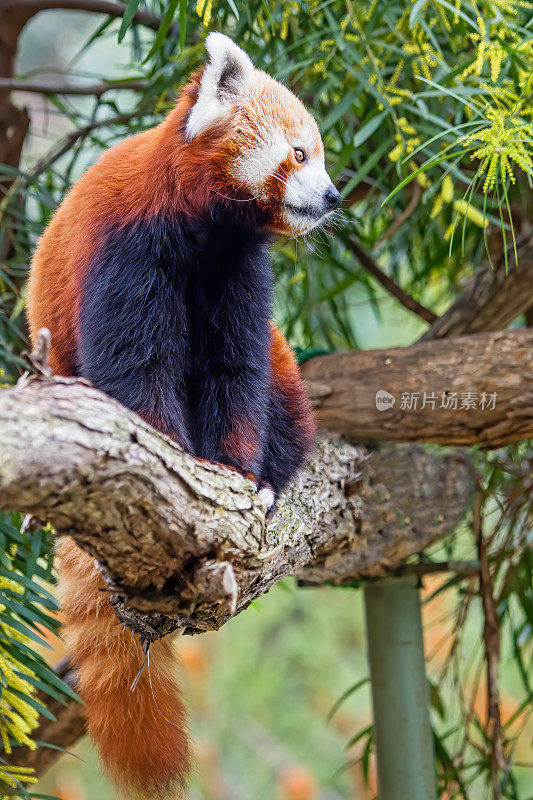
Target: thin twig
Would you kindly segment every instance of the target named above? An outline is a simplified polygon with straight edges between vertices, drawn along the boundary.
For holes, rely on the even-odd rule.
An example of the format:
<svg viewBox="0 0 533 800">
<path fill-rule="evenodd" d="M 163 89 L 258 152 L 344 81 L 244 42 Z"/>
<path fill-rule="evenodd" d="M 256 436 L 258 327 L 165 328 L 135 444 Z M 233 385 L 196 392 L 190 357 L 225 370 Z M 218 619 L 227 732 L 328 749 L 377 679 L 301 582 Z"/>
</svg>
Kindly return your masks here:
<svg viewBox="0 0 533 800">
<path fill-rule="evenodd" d="M 507 771 L 508 767 L 503 750 L 503 734 L 501 720 L 498 679 L 500 656 L 500 627 L 496 604 L 493 592 L 493 583 L 490 571 L 487 547 L 482 530 L 482 513 L 484 496 L 479 486 L 475 493 L 473 527 L 476 540 L 480 565 L 480 591 L 484 615 L 484 626 L 483 635 L 485 651 L 487 683 L 487 732 L 490 742 L 489 761 L 493 796 L 494 800 L 502 800 L 499 776 L 499 770 Z"/>
<path fill-rule="evenodd" d="M 46 154 L 37 162 L 28 177 L 23 179 L 23 183 L 29 184 L 34 181 L 60 158 L 71 149 L 72 145 L 80 138 L 84 138 L 97 129 L 129 122 L 134 118 L 143 115 L 139 112 L 134 112 L 117 115 L 113 117 L 96 121 L 79 128 L 68 134 L 61 140 Z"/>
<path fill-rule="evenodd" d="M 413 183 L 413 190 L 411 198 L 408 204 L 402 213 L 398 215 L 377 241 L 376 246 L 380 245 L 393 235 L 411 215 L 417 208 L 421 197 L 422 191 L 420 184 L 415 180 Z"/>
<path fill-rule="evenodd" d="M 112 82 L 102 82 L 85 85 L 70 85 L 62 83 L 44 83 L 27 81 L 20 79 L 12 78 L 0 78 L 0 90 L 19 91 L 49 95 L 95 96 L 100 97 L 107 92 L 119 90 L 141 91 L 146 88 L 147 84 L 145 80 L 139 80 Z"/>
<path fill-rule="evenodd" d="M 364 248 L 362 247 L 354 236 L 349 236 L 347 242 L 353 253 L 363 268 L 370 274 L 391 294 L 406 308 L 416 314 L 429 324 L 433 324 L 438 318 L 432 311 L 421 304 L 405 291 L 393 280 L 380 269 L 374 260 Z"/>
</svg>

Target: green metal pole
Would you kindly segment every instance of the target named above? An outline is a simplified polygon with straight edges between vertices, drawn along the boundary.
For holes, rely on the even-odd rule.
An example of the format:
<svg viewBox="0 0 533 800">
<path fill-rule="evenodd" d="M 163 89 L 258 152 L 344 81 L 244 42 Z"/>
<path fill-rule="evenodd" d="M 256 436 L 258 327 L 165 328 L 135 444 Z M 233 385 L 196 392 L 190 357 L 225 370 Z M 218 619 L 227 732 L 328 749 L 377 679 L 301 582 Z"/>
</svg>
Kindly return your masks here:
<svg viewBox="0 0 533 800">
<path fill-rule="evenodd" d="M 429 720 L 429 695 L 425 668 L 420 603 L 416 576 L 406 576 L 375 581 L 367 584 L 364 589 L 369 660 L 373 703 L 374 725 L 377 759 L 379 800 L 436 800 L 436 788 L 433 743 Z"/>
</svg>

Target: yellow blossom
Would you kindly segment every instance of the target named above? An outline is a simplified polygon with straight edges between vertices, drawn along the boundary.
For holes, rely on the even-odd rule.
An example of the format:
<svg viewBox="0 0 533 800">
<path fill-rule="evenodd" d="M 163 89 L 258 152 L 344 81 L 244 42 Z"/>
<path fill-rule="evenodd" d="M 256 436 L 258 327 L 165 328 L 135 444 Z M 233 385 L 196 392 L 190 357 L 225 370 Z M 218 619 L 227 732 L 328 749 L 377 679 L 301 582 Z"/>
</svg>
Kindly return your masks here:
<svg viewBox="0 0 533 800">
<path fill-rule="evenodd" d="M 485 193 L 493 189 L 498 177 L 503 181 L 508 178 L 513 183 L 515 179 L 513 172 L 511 162 L 521 168 L 526 174 L 533 176 L 533 161 L 530 143 L 533 136 L 533 125 L 518 115 L 505 108 L 487 106 L 485 113 L 487 125 L 473 133 L 466 135 L 460 139 L 463 146 L 480 145 L 471 154 L 471 159 L 480 159 L 480 174 L 485 176 L 483 189 Z"/>
<path fill-rule="evenodd" d="M 448 203 L 452 201 L 454 192 L 453 185 L 453 180 L 449 174 L 444 177 L 442 182 L 441 191 L 441 197 L 443 202 Z"/>
<path fill-rule="evenodd" d="M 457 213 L 467 217 L 472 222 L 480 227 L 487 227 L 488 221 L 482 212 L 464 200 L 457 200 L 452 204 Z"/>
<path fill-rule="evenodd" d="M 403 151 L 403 146 L 402 142 L 398 142 L 394 148 L 388 154 L 389 159 L 394 162 L 399 159 Z"/>
</svg>

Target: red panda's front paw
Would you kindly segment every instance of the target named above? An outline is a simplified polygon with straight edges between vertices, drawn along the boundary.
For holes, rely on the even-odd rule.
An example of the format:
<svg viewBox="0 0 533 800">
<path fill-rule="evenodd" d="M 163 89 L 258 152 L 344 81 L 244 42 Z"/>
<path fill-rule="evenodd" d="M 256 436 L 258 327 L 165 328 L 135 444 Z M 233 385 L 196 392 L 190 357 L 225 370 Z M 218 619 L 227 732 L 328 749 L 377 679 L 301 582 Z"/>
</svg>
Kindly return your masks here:
<svg viewBox="0 0 533 800">
<path fill-rule="evenodd" d="M 259 498 L 265 507 L 267 514 L 267 518 L 270 518 L 273 514 L 275 510 L 275 506 L 276 496 L 274 490 L 271 485 L 264 481 L 259 481 L 257 489 L 257 493 Z"/>
</svg>

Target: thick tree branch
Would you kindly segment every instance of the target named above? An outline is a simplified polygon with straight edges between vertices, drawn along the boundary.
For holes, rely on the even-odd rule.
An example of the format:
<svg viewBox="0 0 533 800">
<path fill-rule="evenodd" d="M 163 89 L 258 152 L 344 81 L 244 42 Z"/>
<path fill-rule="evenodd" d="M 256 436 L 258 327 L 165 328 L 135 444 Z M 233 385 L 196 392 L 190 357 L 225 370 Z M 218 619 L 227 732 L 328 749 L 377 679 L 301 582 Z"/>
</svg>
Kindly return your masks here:
<svg viewBox="0 0 533 800">
<path fill-rule="evenodd" d="M 0 390 L 0 422 L 4 434 L 0 459 L 0 509 L 17 508 L 53 522 L 62 533 L 68 533 L 98 559 L 118 616 L 148 640 L 181 626 L 188 626 L 189 633 L 218 627 L 287 574 L 293 573 L 306 583 L 347 583 L 363 575 L 381 575 L 398 566 L 406 557 L 452 530 L 469 507 L 473 491 L 468 467 L 461 456 L 438 457 L 413 446 L 386 448 L 370 455 L 362 448 L 322 435 L 307 466 L 280 499 L 276 515 L 268 524 L 253 482 L 228 469 L 194 459 L 119 404 L 77 379 L 37 377 L 21 382 L 17 388 Z M 84 733 L 83 707 L 71 701 L 67 706 L 53 705 L 56 723 L 42 719 L 37 738 L 67 749 Z M 18 748 L 13 754 L 13 764 L 32 767 L 41 775 L 59 755 L 58 750 Z"/>
<path fill-rule="evenodd" d="M 373 439 L 400 442 L 432 442 L 444 445 L 480 445 L 498 447 L 533 436 L 533 331 L 524 329 L 493 334 L 482 334 L 432 342 L 423 342 L 407 348 L 341 353 L 316 357 L 303 364 L 302 370 L 321 427 L 361 440 Z M 382 392 L 390 394 L 390 405 L 377 405 Z"/>
<path fill-rule="evenodd" d="M 119 404 L 79 380 L 33 378 L 21 387 L 0 392 L 0 419 L 4 436 L 0 459 L 0 509 L 16 508 L 51 522 L 63 533 L 71 535 L 99 561 L 115 602 L 123 601 L 142 613 L 160 612 L 170 617 L 173 625 L 197 631 L 217 628 L 286 575 L 305 572 L 307 579 L 345 581 L 361 574 L 379 574 L 451 529 L 467 506 L 470 490 L 465 466 L 451 458 L 443 460 L 414 449 L 400 454 L 394 466 L 389 463 L 391 453 L 379 453 L 369 460 L 365 450 L 322 436 L 306 469 L 280 499 L 278 512 L 268 525 L 253 482 L 228 469 L 194 459 Z M 157 629 L 160 619 L 150 622 Z"/>
<path fill-rule="evenodd" d="M 64 10 L 83 11 L 105 15 L 114 18 L 122 18 L 127 7 L 127 3 L 114 2 L 110 0 L 0 0 L 0 41 L 4 39 L 16 47 L 17 40 L 22 29 L 33 16 L 42 11 L 51 10 Z M 161 18 L 157 15 L 139 9 L 134 16 L 133 22 L 157 31 L 161 23 Z"/>
</svg>

